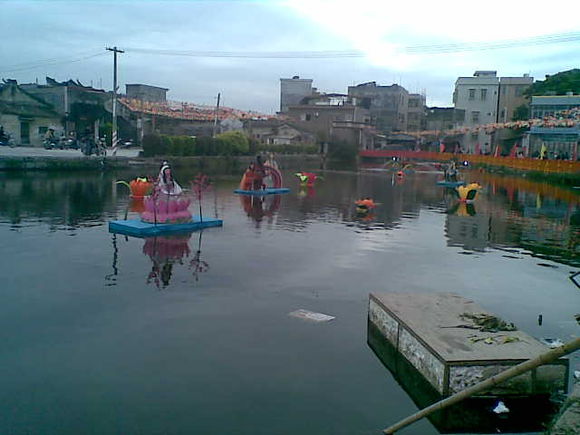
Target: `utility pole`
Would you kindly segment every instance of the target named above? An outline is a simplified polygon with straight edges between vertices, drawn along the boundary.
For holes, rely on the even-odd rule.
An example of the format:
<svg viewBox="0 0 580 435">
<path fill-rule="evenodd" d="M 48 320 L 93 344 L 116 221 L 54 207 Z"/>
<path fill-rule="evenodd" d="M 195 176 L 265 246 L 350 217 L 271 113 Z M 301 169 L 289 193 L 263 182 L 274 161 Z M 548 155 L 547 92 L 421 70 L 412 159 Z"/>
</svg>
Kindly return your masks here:
<svg viewBox="0 0 580 435">
<path fill-rule="evenodd" d="M 214 118 L 213 132 L 212 137 L 214 137 L 216 136 L 218 117 L 220 101 L 221 94 L 219 93 L 218 92 L 217 99 L 217 103 Z"/>
<path fill-rule="evenodd" d="M 118 88 L 117 83 L 117 53 L 124 53 L 124 51 L 120 50 L 116 46 L 112 48 L 106 47 L 106 51 L 111 51 L 114 53 L 113 66 L 113 88 L 112 111 L 112 139 L 111 146 L 112 144 L 113 155 L 116 155 L 118 139 L 117 134 L 117 119 L 116 114 L 117 92 Z"/>
</svg>

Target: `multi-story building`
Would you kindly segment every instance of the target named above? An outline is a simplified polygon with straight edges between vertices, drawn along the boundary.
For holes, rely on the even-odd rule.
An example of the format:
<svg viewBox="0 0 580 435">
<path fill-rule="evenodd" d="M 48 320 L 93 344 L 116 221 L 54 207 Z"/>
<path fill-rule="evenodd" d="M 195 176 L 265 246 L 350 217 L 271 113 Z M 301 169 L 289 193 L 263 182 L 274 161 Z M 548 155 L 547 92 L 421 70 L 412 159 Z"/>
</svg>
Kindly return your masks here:
<svg viewBox="0 0 580 435">
<path fill-rule="evenodd" d="M 526 74 L 521 77 L 501 77 L 499 84 L 499 97 L 497 118 L 497 122 L 508 122 L 513 119 L 515 109 L 520 106 L 528 104 L 528 100 L 524 94 L 525 90 L 533 84 L 533 78 Z"/>
<path fill-rule="evenodd" d="M 421 94 L 409 94 L 408 102 L 407 127 L 407 131 L 420 131 L 426 129 L 426 100 L 425 95 Z"/>
<path fill-rule="evenodd" d="M 465 111 L 465 118 L 464 125 L 468 127 L 473 127 L 497 122 L 498 91 L 499 89 L 499 79 L 496 71 L 476 71 L 472 77 L 459 77 L 455 84 L 455 90 L 453 96 L 454 105 L 456 109 L 460 109 Z M 479 149 L 484 153 L 488 153 L 492 151 L 492 141 L 491 134 L 487 133 L 484 129 L 475 130 L 465 135 L 462 147 L 464 152 L 473 153 L 479 143 Z"/>
<path fill-rule="evenodd" d="M 354 104 L 361 105 L 369 109 L 371 117 L 371 124 L 384 133 L 388 133 L 394 131 L 406 131 L 408 126 L 408 120 L 409 94 L 406 89 L 396 84 L 388 86 L 378 86 L 375 81 L 348 87 L 348 95 Z"/>
<path fill-rule="evenodd" d="M 313 79 L 302 79 L 298 76 L 295 76 L 290 79 L 286 78 L 280 78 L 281 89 L 280 106 L 280 113 L 287 113 L 289 106 L 299 105 L 305 97 L 309 97 L 313 95 L 315 91 L 312 86 Z"/>
<path fill-rule="evenodd" d="M 126 84 L 126 97 L 128 98 L 151 102 L 165 102 L 168 89 L 160 87 L 142 84 Z"/>
</svg>

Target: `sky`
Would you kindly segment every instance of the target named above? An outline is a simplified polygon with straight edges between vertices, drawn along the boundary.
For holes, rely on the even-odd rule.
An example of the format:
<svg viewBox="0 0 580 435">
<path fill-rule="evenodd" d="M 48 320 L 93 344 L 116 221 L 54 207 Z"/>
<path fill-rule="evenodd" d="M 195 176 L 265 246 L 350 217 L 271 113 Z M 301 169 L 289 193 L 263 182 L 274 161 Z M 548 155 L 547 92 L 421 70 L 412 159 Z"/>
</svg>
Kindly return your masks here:
<svg viewBox="0 0 580 435">
<path fill-rule="evenodd" d="M 104 48 L 114 46 L 126 51 L 118 56 L 118 82 L 122 93 L 127 83 L 141 83 L 169 88 L 168 99 L 214 106 L 219 91 L 222 105 L 272 114 L 279 110 L 280 79 L 295 76 L 314 79 L 313 86 L 323 92 L 346 93 L 349 86 L 374 80 L 380 85 L 400 84 L 410 92 L 425 92 L 428 106 L 451 106 L 455 80 L 461 76 L 472 76 L 475 70 L 496 70 L 499 76 L 521 76 L 526 73 L 541 81 L 545 75 L 580 67 L 580 21 L 566 17 L 580 17 L 580 1 L 560 0 L 551 10 L 543 1 L 540 7 L 528 1 L 487 0 L 478 4 L 453 0 L 398 2 L 379 0 L 254 0 L 174 1 L 122 0 L 114 1 L 0 0 L 0 25 L 3 35 L 0 47 L 0 78 L 15 79 L 20 83 L 45 82 L 45 75 L 62 82 L 70 78 L 110 91 L 113 80 L 113 55 Z M 433 53 L 434 46 L 441 44 L 480 44 L 572 33 L 576 35 L 575 41 L 553 44 L 538 44 L 497 49 Z M 192 52 L 220 52 L 356 52 L 358 57 L 299 59 L 207 57 L 191 56 Z M 417 46 L 427 46 L 421 52 Z M 188 54 L 177 56 L 176 51 Z"/>
</svg>

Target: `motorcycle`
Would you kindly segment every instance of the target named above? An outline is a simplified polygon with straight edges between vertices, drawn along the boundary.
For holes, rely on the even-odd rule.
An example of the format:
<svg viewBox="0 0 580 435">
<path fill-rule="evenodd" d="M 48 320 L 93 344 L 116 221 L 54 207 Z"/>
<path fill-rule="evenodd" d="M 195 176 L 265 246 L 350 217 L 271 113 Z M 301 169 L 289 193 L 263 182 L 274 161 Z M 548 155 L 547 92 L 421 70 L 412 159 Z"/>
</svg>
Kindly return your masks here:
<svg viewBox="0 0 580 435">
<path fill-rule="evenodd" d="M 15 146 L 14 142 L 10 136 L 9 134 L 5 134 L 1 136 L 0 137 L 0 146 L 8 146 L 13 147 Z"/>
<path fill-rule="evenodd" d="M 81 141 L 81 150 L 84 155 L 87 156 L 94 154 L 97 156 L 106 155 L 106 147 L 104 138 L 99 138 L 96 142 L 93 138 L 86 138 Z"/>
<path fill-rule="evenodd" d="M 60 143 L 61 141 L 61 149 L 75 149 L 75 150 L 79 149 L 78 143 L 77 143 L 76 139 L 69 137 L 67 138 L 61 138 Z"/>
<path fill-rule="evenodd" d="M 58 139 L 54 138 L 47 138 L 43 140 L 43 145 L 45 149 L 50 150 L 57 148 L 58 148 L 62 149 L 60 143 Z"/>
</svg>

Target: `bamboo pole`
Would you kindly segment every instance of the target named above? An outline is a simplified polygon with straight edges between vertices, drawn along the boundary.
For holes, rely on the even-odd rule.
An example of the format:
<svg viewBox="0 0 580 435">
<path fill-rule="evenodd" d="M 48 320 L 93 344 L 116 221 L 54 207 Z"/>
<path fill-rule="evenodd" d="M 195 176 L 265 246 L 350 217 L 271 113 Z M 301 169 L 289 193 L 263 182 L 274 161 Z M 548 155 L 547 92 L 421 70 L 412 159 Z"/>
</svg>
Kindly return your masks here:
<svg viewBox="0 0 580 435">
<path fill-rule="evenodd" d="M 561 346 L 515 366 L 462 391 L 457 393 L 430 406 L 421 410 L 414 414 L 385 429 L 382 433 L 391 434 L 413 423 L 434 412 L 461 401 L 475 394 L 489 389 L 493 386 L 537 367 L 548 363 L 570 353 L 580 349 L 580 337 L 579 337 Z"/>
</svg>

